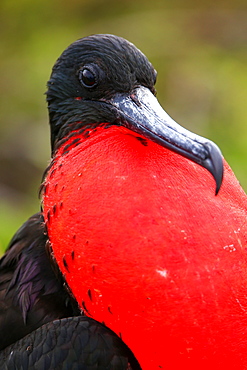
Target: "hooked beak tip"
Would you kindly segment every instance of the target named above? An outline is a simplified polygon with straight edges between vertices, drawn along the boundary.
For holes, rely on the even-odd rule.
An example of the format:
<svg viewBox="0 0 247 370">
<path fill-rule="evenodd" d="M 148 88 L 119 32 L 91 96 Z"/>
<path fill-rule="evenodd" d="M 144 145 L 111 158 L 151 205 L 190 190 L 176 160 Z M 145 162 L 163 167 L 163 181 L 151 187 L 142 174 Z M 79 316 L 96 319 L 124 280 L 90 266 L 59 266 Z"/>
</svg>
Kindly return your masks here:
<svg viewBox="0 0 247 370">
<path fill-rule="evenodd" d="M 216 196 L 218 194 L 222 184 L 223 178 L 224 169 L 223 158 L 220 150 L 217 145 L 210 141 L 210 142 L 206 143 L 205 145 L 208 151 L 209 155 L 209 156 L 205 163 L 205 168 L 207 168 L 214 178 L 216 183 L 216 187 L 215 194 Z"/>
</svg>

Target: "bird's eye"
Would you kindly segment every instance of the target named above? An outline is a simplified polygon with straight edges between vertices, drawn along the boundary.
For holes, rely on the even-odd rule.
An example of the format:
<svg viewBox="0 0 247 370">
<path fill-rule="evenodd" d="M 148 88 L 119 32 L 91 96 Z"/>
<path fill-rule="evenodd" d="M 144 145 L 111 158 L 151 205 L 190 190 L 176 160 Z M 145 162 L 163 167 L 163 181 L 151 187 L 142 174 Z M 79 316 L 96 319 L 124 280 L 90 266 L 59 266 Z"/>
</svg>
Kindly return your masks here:
<svg viewBox="0 0 247 370">
<path fill-rule="evenodd" d="M 98 81 L 97 80 L 97 75 L 95 71 L 91 68 L 87 67 L 85 67 L 79 71 L 79 79 L 82 84 L 87 88 L 91 88 L 95 86 L 96 85 Z"/>
</svg>

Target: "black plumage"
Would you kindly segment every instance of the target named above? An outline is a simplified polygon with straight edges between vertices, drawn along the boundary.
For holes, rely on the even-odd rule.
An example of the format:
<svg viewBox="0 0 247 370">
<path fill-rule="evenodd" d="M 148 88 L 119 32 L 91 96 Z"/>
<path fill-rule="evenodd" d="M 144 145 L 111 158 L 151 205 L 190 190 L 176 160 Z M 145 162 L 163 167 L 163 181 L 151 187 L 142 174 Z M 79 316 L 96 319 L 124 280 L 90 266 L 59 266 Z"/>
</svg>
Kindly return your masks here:
<svg viewBox="0 0 247 370">
<path fill-rule="evenodd" d="M 130 42 L 120 37 L 112 35 L 102 34 L 100 35 L 92 35 L 76 41 L 67 48 L 58 59 L 53 68 L 52 72 L 48 85 L 47 98 L 50 122 L 52 151 L 56 146 L 57 142 L 78 126 L 86 129 L 88 124 L 91 128 L 93 123 L 108 122 L 114 124 L 123 123 L 118 111 L 112 104 L 103 104 L 118 93 L 130 94 L 136 87 L 141 86 L 147 87 L 155 95 L 156 72 L 152 65 L 144 54 Z M 92 85 L 85 85 L 82 75 L 83 71 L 90 71 L 96 82 Z"/>
<path fill-rule="evenodd" d="M 38 212 L 28 220 L 17 232 L 11 241 L 9 246 L 5 254 L 0 261 L 0 349 L 4 348 L 37 328 L 50 321 L 65 317 L 80 315 L 80 311 L 77 304 L 73 298 L 68 292 L 61 274 L 53 261 L 52 257 L 49 250 L 49 245 L 42 214 Z"/>
<path fill-rule="evenodd" d="M 90 318 L 80 316 L 53 321 L 44 325 L 19 341 L 15 344 L 10 346 L 0 353 L 1 370 L 19 370 L 21 365 L 22 370 L 38 369 L 53 370 L 70 370 L 68 369 L 81 370 L 140 370 L 138 363 L 131 352 L 128 348 L 117 335 L 103 325 Z"/>
</svg>

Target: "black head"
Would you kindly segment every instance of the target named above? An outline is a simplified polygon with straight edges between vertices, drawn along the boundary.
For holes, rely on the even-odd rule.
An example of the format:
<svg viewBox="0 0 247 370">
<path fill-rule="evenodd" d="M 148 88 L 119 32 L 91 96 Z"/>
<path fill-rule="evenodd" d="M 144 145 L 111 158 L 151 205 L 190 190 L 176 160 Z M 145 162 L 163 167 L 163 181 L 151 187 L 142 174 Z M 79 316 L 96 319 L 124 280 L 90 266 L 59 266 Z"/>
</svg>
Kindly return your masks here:
<svg viewBox="0 0 247 370">
<path fill-rule="evenodd" d="M 47 99 L 49 111 L 51 128 L 51 141 L 53 150 L 55 141 L 64 135 L 63 129 L 65 124 L 81 121 L 85 124 L 99 122 L 106 119 L 106 122 L 113 122 L 117 118 L 112 116 L 112 110 L 99 109 L 90 103 L 94 100 L 109 99 L 117 93 L 129 93 L 139 86 L 145 86 L 155 94 L 154 85 L 156 81 L 156 72 L 153 67 L 144 54 L 131 43 L 124 39 L 113 35 L 98 34 L 83 38 L 73 43 L 64 51 L 55 64 L 48 84 Z"/>
</svg>

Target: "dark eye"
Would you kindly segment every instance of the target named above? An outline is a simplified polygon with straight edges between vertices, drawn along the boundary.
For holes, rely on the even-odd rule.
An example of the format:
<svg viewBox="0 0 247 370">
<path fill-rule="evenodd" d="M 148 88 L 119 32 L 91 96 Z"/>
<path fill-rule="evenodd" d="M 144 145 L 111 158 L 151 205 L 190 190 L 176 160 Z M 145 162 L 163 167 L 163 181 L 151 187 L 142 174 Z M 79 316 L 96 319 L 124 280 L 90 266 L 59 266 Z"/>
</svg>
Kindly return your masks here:
<svg viewBox="0 0 247 370">
<path fill-rule="evenodd" d="M 97 74 L 95 70 L 95 69 L 88 67 L 82 67 L 84 68 L 79 71 L 79 79 L 80 81 L 85 87 L 90 88 L 94 87 L 97 83 Z"/>
</svg>

